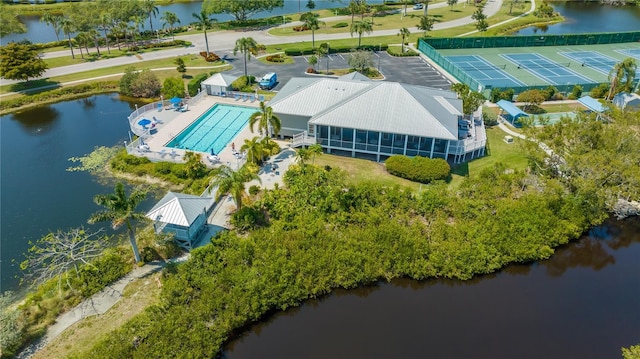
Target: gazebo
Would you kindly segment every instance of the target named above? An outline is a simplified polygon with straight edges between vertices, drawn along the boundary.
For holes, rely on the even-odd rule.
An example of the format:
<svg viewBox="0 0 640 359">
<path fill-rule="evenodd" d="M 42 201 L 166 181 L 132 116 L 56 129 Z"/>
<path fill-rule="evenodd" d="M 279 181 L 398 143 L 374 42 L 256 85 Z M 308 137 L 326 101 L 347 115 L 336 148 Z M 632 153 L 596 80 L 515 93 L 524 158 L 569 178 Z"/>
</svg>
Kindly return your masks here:
<svg viewBox="0 0 640 359">
<path fill-rule="evenodd" d="M 501 110 L 500 116 L 502 117 L 510 123 L 515 127 L 521 127 L 521 125 L 518 121 L 518 118 L 523 117 L 528 117 L 529 115 L 520 109 L 511 102 L 506 100 L 501 100 L 497 102 L 497 104 Z"/>
<path fill-rule="evenodd" d="M 238 76 L 225 74 L 221 73 L 218 73 L 208 78 L 201 83 L 201 88 L 206 91 L 208 95 L 221 96 L 225 96 L 227 92 L 232 90 L 231 84 L 238 78 Z"/>
<path fill-rule="evenodd" d="M 209 211 L 215 202 L 212 197 L 203 197 L 171 192 L 169 192 L 145 215 L 154 222 L 154 227 L 157 233 L 161 232 L 174 234 L 177 244 L 186 250 L 191 250 L 201 234 L 206 230 L 206 222 Z"/>
</svg>

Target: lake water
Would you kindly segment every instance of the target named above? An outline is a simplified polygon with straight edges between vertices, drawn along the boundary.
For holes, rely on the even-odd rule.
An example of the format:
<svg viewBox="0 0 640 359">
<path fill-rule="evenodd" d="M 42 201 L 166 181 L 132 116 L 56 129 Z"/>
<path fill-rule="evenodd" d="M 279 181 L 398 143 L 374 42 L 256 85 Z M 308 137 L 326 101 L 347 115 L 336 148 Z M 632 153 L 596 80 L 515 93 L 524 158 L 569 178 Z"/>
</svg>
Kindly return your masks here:
<svg viewBox="0 0 640 359">
<path fill-rule="evenodd" d="M 640 328 L 640 218 L 636 217 L 622 222 L 612 221 L 594 229 L 580 240 L 558 250 L 550 260 L 530 265 L 513 265 L 494 275 L 488 275 L 469 281 L 438 280 L 418 281 L 403 279 L 348 291 L 339 290 L 319 300 L 312 300 L 297 308 L 280 313 L 253 327 L 227 346 L 224 359 L 256 358 L 480 358 L 501 359 L 579 358 L 583 359 L 620 358 L 620 347 L 638 344 Z"/>
<path fill-rule="evenodd" d="M 2 38 L 2 43 L 27 39 L 35 43 L 56 41 L 55 33 L 52 28 L 41 22 L 39 16 L 22 16 L 21 20 L 27 27 L 27 33 L 23 34 L 13 34 Z M 186 3 L 178 3 L 167 5 L 158 6 L 159 10 L 159 14 L 156 18 L 152 18 L 153 28 L 156 29 L 162 28 L 162 24 L 160 18 L 165 11 L 169 11 L 175 13 L 180 20 L 180 25 L 187 25 L 195 21 L 192 15 L 194 13 L 200 13 L 202 6 L 202 1 L 194 1 Z M 263 18 L 273 16 L 298 13 L 299 11 L 304 12 L 309 10 L 305 7 L 307 0 L 284 0 L 284 8 L 276 8 L 270 12 L 266 11 L 255 14 L 252 18 Z M 316 5 L 315 10 L 327 9 L 345 7 L 349 2 L 342 3 L 338 1 L 326 0 L 315 0 Z M 232 16 L 225 14 L 214 14 L 210 16 L 221 22 L 233 20 Z M 381 4 L 384 0 L 368 0 L 367 4 Z M 144 24 L 146 30 L 149 30 L 148 25 L 148 17 Z"/>
<path fill-rule="evenodd" d="M 14 290 L 19 280 L 14 277 L 20 274 L 19 264 L 28 248 L 28 241 L 34 241 L 52 231 L 82 226 L 89 228 L 110 227 L 106 224 L 90 226 L 86 223 L 89 215 L 100 209 L 93 201 L 93 196 L 100 193 L 109 193 L 113 191 L 114 182 L 101 183 L 89 173 L 65 171 L 68 167 L 76 165 L 67 158 L 81 156 L 91 152 L 95 146 L 114 146 L 128 139 L 128 125 L 126 117 L 134 110 L 134 104 L 120 100 L 118 94 L 96 96 L 84 99 L 65 102 L 0 117 L 0 169 L 1 173 L 0 220 L 0 291 Z M 151 209 L 153 199 L 148 200 L 140 206 L 141 210 Z"/>
<path fill-rule="evenodd" d="M 553 2 L 551 4 L 555 11 L 565 16 L 566 22 L 540 27 L 532 27 L 521 30 L 516 33 L 518 35 L 553 34 L 587 33 L 598 32 L 609 32 L 640 31 L 640 6 L 616 6 L 604 5 L 596 3 L 572 2 Z"/>
</svg>

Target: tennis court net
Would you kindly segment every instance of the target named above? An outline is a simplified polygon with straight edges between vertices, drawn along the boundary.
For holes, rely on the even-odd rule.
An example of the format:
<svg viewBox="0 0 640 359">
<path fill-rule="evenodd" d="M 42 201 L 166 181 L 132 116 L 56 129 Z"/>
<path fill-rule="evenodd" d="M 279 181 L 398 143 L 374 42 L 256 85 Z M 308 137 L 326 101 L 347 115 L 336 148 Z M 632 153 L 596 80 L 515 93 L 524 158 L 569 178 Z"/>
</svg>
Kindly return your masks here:
<svg viewBox="0 0 640 359">
<path fill-rule="evenodd" d="M 551 63 L 534 63 L 528 64 L 518 63 L 517 66 L 518 69 L 526 69 L 545 68 L 549 69 L 551 68 L 566 67 L 570 67 L 571 62 L 563 63 L 549 62 Z"/>
<path fill-rule="evenodd" d="M 477 70 L 489 70 L 502 69 L 506 69 L 506 64 L 498 65 L 483 65 L 477 66 L 479 65 L 461 64 L 457 64 L 458 67 L 464 70 L 472 70 L 470 71 Z"/>
</svg>

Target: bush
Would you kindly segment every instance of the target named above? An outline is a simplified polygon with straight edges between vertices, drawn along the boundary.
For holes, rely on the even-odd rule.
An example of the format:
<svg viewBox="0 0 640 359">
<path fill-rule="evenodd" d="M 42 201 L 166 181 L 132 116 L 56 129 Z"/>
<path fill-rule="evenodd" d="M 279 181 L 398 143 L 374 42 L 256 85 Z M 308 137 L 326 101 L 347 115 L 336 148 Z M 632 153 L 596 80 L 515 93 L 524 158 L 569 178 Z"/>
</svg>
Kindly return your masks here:
<svg viewBox="0 0 640 359">
<path fill-rule="evenodd" d="M 263 213 L 258 210 L 248 206 L 244 206 L 233 214 L 230 222 L 235 228 L 239 230 L 244 231 L 256 228 L 264 223 L 264 217 Z"/>
<path fill-rule="evenodd" d="M 607 95 L 608 91 L 609 93 L 610 85 L 606 83 L 603 83 L 598 86 L 590 90 L 590 96 L 594 98 L 603 98 Z"/>
<path fill-rule="evenodd" d="M 147 98 L 156 97 L 160 94 L 161 88 L 160 82 L 155 75 L 148 69 L 136 74 L 138 75 L 134 77 L 134 78 L 129 87 L 130 91 L 130 96 L 137 97 L 142 97 Z"/>
<path fill-rule="evenodd" d="M 174 77 L 170 77 L 165 79 L 163 83 L 162 92 L 165 98 L 181 97 L 180 98 L 184 97 L 185 92 L 184 83 L 182 79 Z"/>
<path fill-rule="evenodd" d="M 252 197 L 253 196 L 257 195 L 260 191 L 260 187 L 256 185 L 251 185 L 249 189 L 249 193 Z"/>
<path fill-rule="evenodd" d="M 269 62 L 279 63 L 283 63 L 286 59 L 286 57 L 281 54 L 277 54 L 273 55 L 269 55 L 265 57 L 265 60 Z"/>
<path fill-rule="evenodd" d="M 449 178 L 451 169 L 449 164 L 443 159 L 432 159 L 418 156 L 411 158 L 401 155 L 393 155 L 385 161 L 386 168 L 389 173 L 393 175 L 413 181 L 423 183 L 429 183 L 438 180 L 445 180 Z"/>
<path fill-rule="evenodd" d="M 402 50 L 402 47 L 388 47 L 386 51 L 389 55 L 397 57 L 401 57 L 418 56 L 418 53 L 413 50 L 409 48 L 405 47 L 405 51 L 403 54 Z"/>
<path fill-rule="evenodd" d="M 483 121 L 485 126 L 494 126 L 498 124 L 497 117 L 497 115 L 492 112 L 488 112 L 483 109 Z"/>
<path fill-rule="evenodd" d="M 346 22 L 341 22 L 337 23 L 331 26 L 333 28 L 342 28 L 347 27 L 350 25 Z"/>
<path fill-rule="evenodd" d="M 490 101 L 494 103 L 496 103 L 503 99 L 508 101 L 512 101 L 515 93 L 516 92 L 512 89 L 508 89 L 504 91 L 502 91 L 498 88 L 494 88 L 491 92 L 490 97 Z"/>
<path fill-rule="evenodd" d="M 201 83 L 209 77 L 207 73 L 203 73 L 195 76 L 191 79 L 187 85 L 187 90 L 190 96 L 196 96 L 201 87 Z"/>
<path fill-rule="evenodd" d="M 306 73 L 308 73 L 312 74 L 316 73 L 316 70 L 312 67 L 308 67 L 306 71 Z"/>
<path fill-rule="evenodd" d="M 293 31 L 299 32 L 309 30 L 309 28 L 303 25 L 299 25 L 301 26 L 295 26 L 293 27 Z"/>
<path fill-rule="evenodd" d="M 79 271 L 77 279 L 81 292 L 84 297 L 88 297 L 103 289 L 107 285 L 123 277 L 129 271 L 129 267 L 123 257 L 113 252 L 107 251 L 107 254 L 101 256 L 91 264 L 82 266 Z"/>
<path fill-rule="evenodd" d="M 200 55 L 201 56 L 205 58 L 205 61 L 210 62 L 215 62 L 220 60 L 220 57 L 214 53 L 212 52 L 207 53 L 206 51 L 203 51 L 199 53 Z"/>
<path fill-rule="evenodd" d="M 255 83 L 255 76 L 241 76 L 232 83 L 232 89 L 235 91 L 253 92 L 253 89 L 251 88 L 251 84 Z"/>
</svg>

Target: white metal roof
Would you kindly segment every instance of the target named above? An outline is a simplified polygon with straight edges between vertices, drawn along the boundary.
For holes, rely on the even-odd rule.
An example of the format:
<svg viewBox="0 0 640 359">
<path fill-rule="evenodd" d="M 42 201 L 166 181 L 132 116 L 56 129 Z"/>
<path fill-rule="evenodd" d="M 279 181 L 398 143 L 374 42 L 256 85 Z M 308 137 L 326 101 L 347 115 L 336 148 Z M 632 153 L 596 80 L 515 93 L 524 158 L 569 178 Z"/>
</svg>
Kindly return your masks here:
<svg viewBox="0 0 640 359">
<path fill-rule="evenodd" d="M 378 82 L 370 85 L 368 89 L 361 91 L 349 100 L 315 115 L 309 122 L 315 124 L 344 127 L 392 133 L 404 134 L 453 140 L 457 140 L 457 123 L 458 115 L 451 112 L 449 108 L 444 108 L 443 101 L 455 110 L 455 106 L 445 100 L 435 101 L 428 108 L 424 103 L 424 97 L 421 101 L 413 95 L 428 96 L 417 91 L 407 91 L 406 85 L 390 82 Z M 439 105 L 437 118 L 432 111 L 430 111 Z"/>
<path fill-rule="evenodd" d="M 371 86 L 371 82 L 363 81 L 344 81 L 327 78 L 319 78 L 312 82 L 304 81 L 290 81 L 283 87 L 294 86 L 294 89 L 284 89 L 280 91 L 284 95 L 274 97 L 269 104 L 275 113 L 284 113 L 293 115 L 312 116 L 346 100 Z"/>
<path fill-rule="evenodd" d="M 169 192 L 145 215 L 152 220 L 187 227 L 202 213 L 211 202 L 212 197 L 203 197 L 177 193 Z"/>
<path fill-rule="evenodd" d="M 221 73 L 217 73 L 208 78 L 201 83 L 201 85 L 221 86 L 226 87 L 232 84 L 232 82 L 236 80 L 239 77 L 235 76 Z"/>
</svg>

